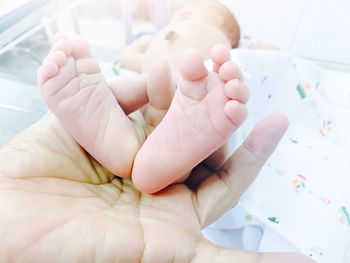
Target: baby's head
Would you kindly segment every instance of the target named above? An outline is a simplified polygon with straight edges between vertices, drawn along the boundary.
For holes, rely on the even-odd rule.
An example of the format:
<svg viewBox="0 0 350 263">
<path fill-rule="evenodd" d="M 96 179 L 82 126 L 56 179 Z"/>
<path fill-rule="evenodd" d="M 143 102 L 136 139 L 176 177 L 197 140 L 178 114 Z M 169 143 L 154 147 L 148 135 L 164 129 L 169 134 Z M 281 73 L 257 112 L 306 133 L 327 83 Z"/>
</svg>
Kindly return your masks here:
<svg viewBox="0 0 350 263">
<path fill-rule="evenodd" d="M 235 17 L 228 8 L 218 2 L 214 0 L 199 0 L 192 4 L 186 6 L 177 11 L 173 16 L 172 21 L 196 20 L 200 20 L 216 27 L 224 33 L 229 40 L 231 44 L 232 48 L 237 47 L 240 39 L 240 28 L 238 23 Z"/>
</svg>

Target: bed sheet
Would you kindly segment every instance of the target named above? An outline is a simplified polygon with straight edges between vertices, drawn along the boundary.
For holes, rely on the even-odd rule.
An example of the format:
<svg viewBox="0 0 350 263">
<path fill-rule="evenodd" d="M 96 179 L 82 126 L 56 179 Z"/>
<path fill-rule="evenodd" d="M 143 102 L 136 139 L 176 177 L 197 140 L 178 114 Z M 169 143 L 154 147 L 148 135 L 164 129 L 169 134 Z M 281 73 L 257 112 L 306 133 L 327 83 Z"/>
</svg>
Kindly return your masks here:
<svg viewBox="0 0 350 263">
<path fill-rule="evenodd" d="M 237 141 L 239 145 L 258 121 L 270 113 L 277 111 L 289 116 L 290 127 L 275 153 L 268 161 L 257 179 L 241 200 L 240 205 L 249 211 L 256 218 L 280 234 L 303 252 L 321 262 L 345 262 L 350 242 L 350 177 L 350 81 L 345 78 L 341 79 L 309 62 L 281 52 L 241 50 L 233 50 L 232 55 L 233 59 L 243 70 L 251 96 L 248 106 L 250 117 L 237 134 Z"/>
</svg>

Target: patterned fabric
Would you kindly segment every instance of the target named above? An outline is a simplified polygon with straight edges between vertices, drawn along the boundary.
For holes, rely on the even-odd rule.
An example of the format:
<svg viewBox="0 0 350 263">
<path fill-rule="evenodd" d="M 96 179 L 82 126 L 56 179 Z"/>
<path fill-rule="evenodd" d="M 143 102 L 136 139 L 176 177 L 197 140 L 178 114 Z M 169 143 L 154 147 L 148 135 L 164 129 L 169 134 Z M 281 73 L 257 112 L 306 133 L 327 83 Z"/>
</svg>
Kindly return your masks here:
<svg viewBox="0 0 350 263">
<path fill-rule="evenodd" d="M 248 120 L 238 132 L 236 139 L 239 146 L 259 120 L 270 113 L 278 111 L 289 117 L 290 127 L 275 153 L 270 159 L 253 185 L 242 198 L 240 205 L 249 211 L 253 215 L 247 218 L 247 225 L 254 217 L 279 233 L 303 252 L 321 262 L 344 262 L 350 241 L 350 108 L 331 105 L 324 96 L 324 91 L 332 89 L 328 73 L 307 61 L 280 52 L 243 50 L 239 49 L 232 51 L 233 60 L 240 66 L 246 77 L 246 82 L 250 90 L 251 96 L 248 106 L 250 116 Z M 350 97 L 350 82 L 348 82 L 348 92 L 346 96 Z"/>
</svg>

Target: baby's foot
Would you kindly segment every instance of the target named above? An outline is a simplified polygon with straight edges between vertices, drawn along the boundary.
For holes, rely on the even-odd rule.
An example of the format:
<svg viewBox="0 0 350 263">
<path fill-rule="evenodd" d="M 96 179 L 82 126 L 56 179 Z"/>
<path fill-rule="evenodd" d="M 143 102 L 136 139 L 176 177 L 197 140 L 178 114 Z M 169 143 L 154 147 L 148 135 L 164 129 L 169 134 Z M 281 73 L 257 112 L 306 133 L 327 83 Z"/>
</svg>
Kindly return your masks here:
<svg viewBox="0 0 350 263">
<path fill-rule="evenodd" d="M 162 122 L 147 139 L 136 156 L 132 174 L 133 182 L 140 191 L 154 193 L 177 181 L 207 157 L 225 144 L 230 135 L 240 126 L 247 116 L 247 111 L 244 105 L 248 98 L 248 91 L 240 79 L 242 74 L 232 62 L 221 63 L 225 58 L 218 56 L 212 56 L 213 61 L 217 68 L 212 72 L 208 74 L 203 61 L 198 52 L 194 50 L 188 50 L 179 65 L 181 79 L 169 110 Z M 218 53 L 228 54 L 228 50 L 222 46 L 216 48 L 223 49 Z"/>
<path fill-rule="evenodd" d="M 130 175 L 133 161 L 136 154 L 141 144 L 140 136 L 132 123 L 121 108 L 109 88 L 99 68 L 97 61 L 91 57 L 88 45 L 83 39 L 77 36 L 68 37 L 62 37 L 56 41 L 52 49 L 44 61 L 38 72 L 38 79 L 41 87 L 41 91 L 44 98 L 49 107 L 65 127 L 79 143 L 85 149 L 98 161 L 114 174 L 122 177 Z"/>
</svg>

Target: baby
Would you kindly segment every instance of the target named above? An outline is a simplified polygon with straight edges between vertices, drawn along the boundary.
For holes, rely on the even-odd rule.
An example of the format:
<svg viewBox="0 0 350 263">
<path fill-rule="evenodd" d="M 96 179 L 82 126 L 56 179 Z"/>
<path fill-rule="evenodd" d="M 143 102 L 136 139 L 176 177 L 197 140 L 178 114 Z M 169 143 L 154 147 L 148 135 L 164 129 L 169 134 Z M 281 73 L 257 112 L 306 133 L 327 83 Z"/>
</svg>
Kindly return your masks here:
<svg viewBox="0 0 350 263">
<path fill-rule="evenodd" d="M 176 12 L 167 26 L 153 38 L 149 37 L 144 37 L 132 44 L 122 52 L 119 58 L 119 62 L 121 67 L 138 72 L 147 72 L 150 66 L 155 59 L 161 57 L 166 57 L 170 64 L 172 69 L 176 71 L 179 57 L 184 50 L 195 47 L 200 53 L 204 59 L 210 59 L 210 51 L 213 45 L 220 43 L 229 48 L 233 48 L 237 47 L 240 39 L 240 28 L 234 15 L 223 5 L 215 1 L 200 1 L 186 6 Z"/>
<path fill-rule="evenodd" d="M 148 72 L 150 66 L 155 59 L 161 57 L 166 57 L 176 74 L 178 56 L 186 49 L 196 47 L 204 59 L 210 59 L 210 50 L 214 44 L 220 43 L 229 48 L 235 48 L 239 47 L 253 49 L 278 50 L 277 48 L 269 44 L 247 38 L 240 39 L 241 34 L 239 25 L 234 15 L 225 6 L 214 0 L 205 0 L 201 1 L 197 1 L 180 9 L 175 13 L 167 26 L 154 37 L 148 36 L 144 36 L 139 39 L 127 47 L 119 56 L 119 65 L 123 68 L 131 70 L 139 73 Z"/>
<path fill-rule="evenodd" d="M 188 50 L 179 59 L 169 60 L 178 76 L 178 87 L 166 116 L 146 140 L 142 127 L 133 123 L 127 116 L 130 112 L 124 112 L 117 101 L 100 71 L 97 61 L 91 57 L 87 43 L 78 36 L 67 37 L 61 36 L 55 43 L 38 71 L 38 79 L 42 94 L 49 107 L 65 127 L 80 144 L 87 151 L 113 174 L 122 177 L 130 176 L 132 169 L 132 178 L 136 187 L 143 192 L 154 193 L 177 181 L 186 179 L 185 176 L 197 165 L 225 144 L 230 135 L 241 125 L 247 115 L 245 105 L 249 94 L 242 80 L 242 73 L 230 60 L 229 50 L 223 44 L 212 47 L 215 43 L 227 40 L 222 32 L 209 24 L 200 17 L 189 18 L 189 23 L 194 25 L 193 29 L 198 28 L 202 34 L 206 25 L 211 33 L 216 31 L 219 40 L 201 46 L 200 51 Z M 156 80 L 164 78 L 164 72 L 170 75 L 165 79 L 171 79 L 170 70 L 151 70 L 167 67 L 162 61 L 157 61 L 149 70 L 147 91 L 149 96 L 158 96 L 169 83 L 162 83 Z M 208 72 L 204 65 L 203 55 L 204 50 L 210 54 L 214 65 L 213 71 Z M 176 55 L 186 48 L 183 41 L 182 44 L 173 48 Z M 173 28 L 176 37 L 184 25 L 179 21 L 178 27 Z M 129 92 L 133 92 L 132 81 Z"/>
</svg>

